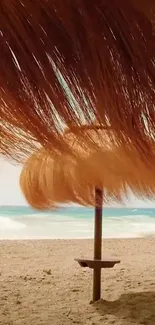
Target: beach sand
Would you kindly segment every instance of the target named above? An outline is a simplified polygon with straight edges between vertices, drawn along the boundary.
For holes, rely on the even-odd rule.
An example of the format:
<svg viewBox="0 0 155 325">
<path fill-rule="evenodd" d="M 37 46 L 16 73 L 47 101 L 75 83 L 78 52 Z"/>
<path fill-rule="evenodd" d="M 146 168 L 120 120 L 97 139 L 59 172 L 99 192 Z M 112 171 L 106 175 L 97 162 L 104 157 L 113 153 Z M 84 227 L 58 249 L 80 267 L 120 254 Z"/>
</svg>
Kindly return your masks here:
<svg viewBox="0 0 155 325">
<path fill-rule="evenodd" d="M 0 241 L 0 325 L 68 325 L 74 324 L 89 325 L 107 324 L 126 325 L 132 324 L 155 325 L 155 238 L 146 238 L 144 239 L 120 240 L 103 240 L 103 250 L 105 256 L 114 256 L 121 259 L 121 264 L 112 269 L 102 271 L 102 294 L 103 300 L 94 304 L 90 304 L 92 296 L 92 270 L 82 269 L 73 259 L 77 257 L 91 257 L 93 252 L 93 241 L 89 240 L 71 240 L 65 241 L 61 240 L 41 241 Z"/>
</svg>

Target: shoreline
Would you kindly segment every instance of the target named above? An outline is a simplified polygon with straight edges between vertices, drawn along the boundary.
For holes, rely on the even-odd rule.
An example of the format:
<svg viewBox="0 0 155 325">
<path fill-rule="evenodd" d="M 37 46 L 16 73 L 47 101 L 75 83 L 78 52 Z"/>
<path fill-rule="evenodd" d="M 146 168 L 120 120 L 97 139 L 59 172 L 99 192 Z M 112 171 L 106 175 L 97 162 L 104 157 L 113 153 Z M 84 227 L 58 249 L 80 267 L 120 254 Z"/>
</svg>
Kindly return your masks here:
<svg viewBox="0 0 155 325">
<path fill-rule="evenodd" d="M 0 304 L 1 308 L 0 325 L 26 325 L 30 323 L 32 325 L 71 325 L 75 324 L 98 325 L 102 324 L 109 325 L 113 324 L 118 325 L 155 325 L 155 319 L 154 304 L 155 300 L 155 238 L 147 237 L 148 238 L 116 239 L 103 239 L 102 250 L 104 256 L 119 258 L 122 262 L 112 269 L 104 269 L 102 272 L 102 296 L 103 300 L 92 305 L 90 303 L 92 296 L 92 270 L 88 269 L 82 268 L 73 260 L 76 258 L 93 256 L 93 239 L 67 240 L 0 240 L 0 279 L 1 283 L 0 290 Z"/>
<path fill-rule="evenodd" d="M 36 211 L 32 212 L 30 209 L 15 207 L 13 210 L 9 209 L 1 209 L 0 222 L 0 240 L 51 240 L 62 239 L 69 240 L 93 239 L 94 233 L 94 214 L 87 208 L 76 208 L 60 209 L 57 213 L 51 212 L 39 215 Z M 110 208 L 103 210 L 103 238 L 111 239 L 125 238 L 129 239 L 134 238 L 143 238 L 152 236 L 155 236 L 155 209 L 147 208 L 149 209 L 132 209 L 122 208 L 117 210 Z"/>
<path fill-rule="evenodd" d="M 15 242 L 18 241 L 18 242 L 25 241 L 93 241 L 94 239 L 94 237 L 90 237 L 92 238 L 20 238 L 22 239 L 16 238 L 18 239 L 14 238 L 15 239 L 10 238 L 2 239 L 0 237 L 0 242 L 7 241 Z M 154 234 L 150 234 L 142 236 L 126 237 L 102 237 L 102 241 L 116 241 L 127 240 L 125 241 L 132 240 L 141 240 L 149 238 L 151 239 L 155 239 L 155 232 Z"/>
</svg>

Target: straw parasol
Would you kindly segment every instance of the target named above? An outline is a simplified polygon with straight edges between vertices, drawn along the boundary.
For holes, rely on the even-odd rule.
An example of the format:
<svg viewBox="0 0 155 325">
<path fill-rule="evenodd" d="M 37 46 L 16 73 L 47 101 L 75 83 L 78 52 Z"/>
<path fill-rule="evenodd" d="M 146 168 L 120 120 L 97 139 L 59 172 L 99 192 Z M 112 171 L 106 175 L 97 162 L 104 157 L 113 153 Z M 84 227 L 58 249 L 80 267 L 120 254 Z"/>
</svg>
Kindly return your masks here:
<svg viewBox="0 0 155 325">
<path fill-rule="evenodd" d="M 32 152 L 37 150 L 38 144 L 46 148 L 59 150 L 69 154 L 67 143 L 62 137 L 63 129 L 72 124 L 76 127 L 87 123 L 91 125 L 95 119 L 106 127 L 110 126 L 113 130 L 118 145 L 126 146 L 126 143 L 131 143 L 147 163 L 154 165 L 154 154 L 149 138 L 153 137 L 155 122 L 154 106 L 155 98 L 155 71 L 154 58 L 155 54 L 154 5 L 154 0 L 141 1 L 137 0 L 98 0 L 94 1 L 86 0 L 43 0 L 0 0 L 0 18 L 1 22 L 0 41 L 0 61 L 1 65 L 0 88 L 0 152 L 4 155 L 23 162 Z"/>
<path fill-rule="evenodd" d="M 155 160 L 154 147 L 152 143 L 154 139 L 155 116 L 154 112 L 155 92 L 155 31 L 154 27 L 155 17 L 155 6 L 153 0 L 142 1 L 138 0 L 73 0 L 49 0 L 43 1 L 33 0 L 0 0 L 0 18 L 1 22 L 0 39 L 0 61 L 1 65 L 0 84 L 0 153 L 22 163 L 30 156 L 32 157 L 26 162 L 21 178 L 21 186 L 29 202 L 38 208 L 46 208 L 53 207 L 60 202 L 66 202 L 71 201 L 83 204 L 96 205 L 96 214 L 101 223 L 102 192 L 104 187 L 104 201 L 108 200 L 109 196 L 116 200 L 122 200 L 127 185 L 137 193 L 148 196 L 154 194 L 154 175 L 152 170 Z M 107 135 L 111 145 L 101 136 L 99 128 L 95 132 L 102 144 L 92 140 L 93 134 L 81 126 L 86 123 L 91 126 L 94 120 L 106 128 L 110 127 L 112 131 Z M 71 135 L 62 133 L 67 126 L 71 131 L 73 126 L 74 130 Z M 136 162 L 136 166 L 131 162 L 133 158 Z M 75 145 L 71 143 L 73 135 Z M 115 158 L 116 165 L 112 164 Z M 96 186 L 96 195 L 93 193 Z M 101 233 L 97 237 L 101 239 Z"/>
<path fill-rule="evenodd" d="M 146 168 L 135 149 L 131 147 L 125 150 L 124 147 L 118 147 L 115 143 L 113 134 L 108 138 L 110 132 L 97 126 L 93 127 L 84 127 L 90 137 L 83 136 L 81 129 L 75 133 L 73 129 L 68 131 L 64 134 L 64 139 L 74 150 L 76 156 L 61 155 L 60 152 L 54 153 L 48 149 L 42 148 L 28 160 L 23 169 L 20 179 L 20 186 L 28 202 L 34 207 L 40 209 L 52 208 L 58 207 L 60 203 L 67 203 L 72 202 L 95 207 L 95 229 L 94 252 L 94 260 L 79 259 L 77 260 L 81 266 L 86 266 L 94 268 L 93 301 L 100 299 L 101 285 L 101 268 L 106 267 L 111 267 L 120 261 L 113 259 L 101 260 L 102 226 L 102 212 L 103 202 L 106 203 L 110 200 L 122 202 L 127 194 L 128 186 L 138 196 L 152 198 L 155 194 L 155 175 L 151 169 Z M 105 148 L 103 148 L 103 140 L 104 138 Z"/>
</svg>

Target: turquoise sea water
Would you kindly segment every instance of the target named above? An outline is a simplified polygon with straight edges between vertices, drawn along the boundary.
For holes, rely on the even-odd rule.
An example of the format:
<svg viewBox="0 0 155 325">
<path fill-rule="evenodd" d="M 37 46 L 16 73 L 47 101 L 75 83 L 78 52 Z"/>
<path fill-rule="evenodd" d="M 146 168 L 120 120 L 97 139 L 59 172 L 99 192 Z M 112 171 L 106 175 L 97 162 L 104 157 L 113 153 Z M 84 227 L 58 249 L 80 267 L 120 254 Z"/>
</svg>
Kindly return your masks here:
<svg viewBox="0 0 155 325">
<path fill-rule="evenodd" d="M 94 210 L 92 209 L 80 207 L 64 207 L 58 210 L 50 212 L 38 212 L 28 207 L 12 206 L 6 206 L 4 207 L 0 207 L 0 239 L 66 239 L 93 238 L 94 230 Z M 155 236 L 155 208 L 138 209 L 130 208 L 104 208 L 103 213 L 103 238 L 128 238 L 150 236 Z"/>
</svg>

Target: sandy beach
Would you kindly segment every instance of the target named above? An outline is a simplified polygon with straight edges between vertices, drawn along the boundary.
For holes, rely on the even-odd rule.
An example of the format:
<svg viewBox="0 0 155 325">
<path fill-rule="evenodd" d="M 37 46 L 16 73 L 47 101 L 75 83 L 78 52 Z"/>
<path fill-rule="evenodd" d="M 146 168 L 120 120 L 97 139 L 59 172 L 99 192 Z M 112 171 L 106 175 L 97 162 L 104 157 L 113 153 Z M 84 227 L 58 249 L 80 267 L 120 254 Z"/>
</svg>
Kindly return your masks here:
<svg viewBox="0 0 155 325">
<path fill-rule="evenodd" d="M 102 294 L 103 300 L 94 304 L 90 303 L 92 296 L 92 270 L 82 269 L 73 259 L 77 257 L 91 257 L 93 249 L 93 240 L 85 240 L 17 241 L 0 241 L 0 325 L 45 325 L 49 324 L 56 325 L 69 325 L 73 324 L 90 325 L 106 324 L 127 325 L 132 324 L 155 325 L 155 238 L 146 238 L 144 239 L 120 240 L 103 240 L 103 256 L 114 256 L 121 259 L 121 264 L 110 270 L 104 270 L 102 273 Z"/>
</svg>

